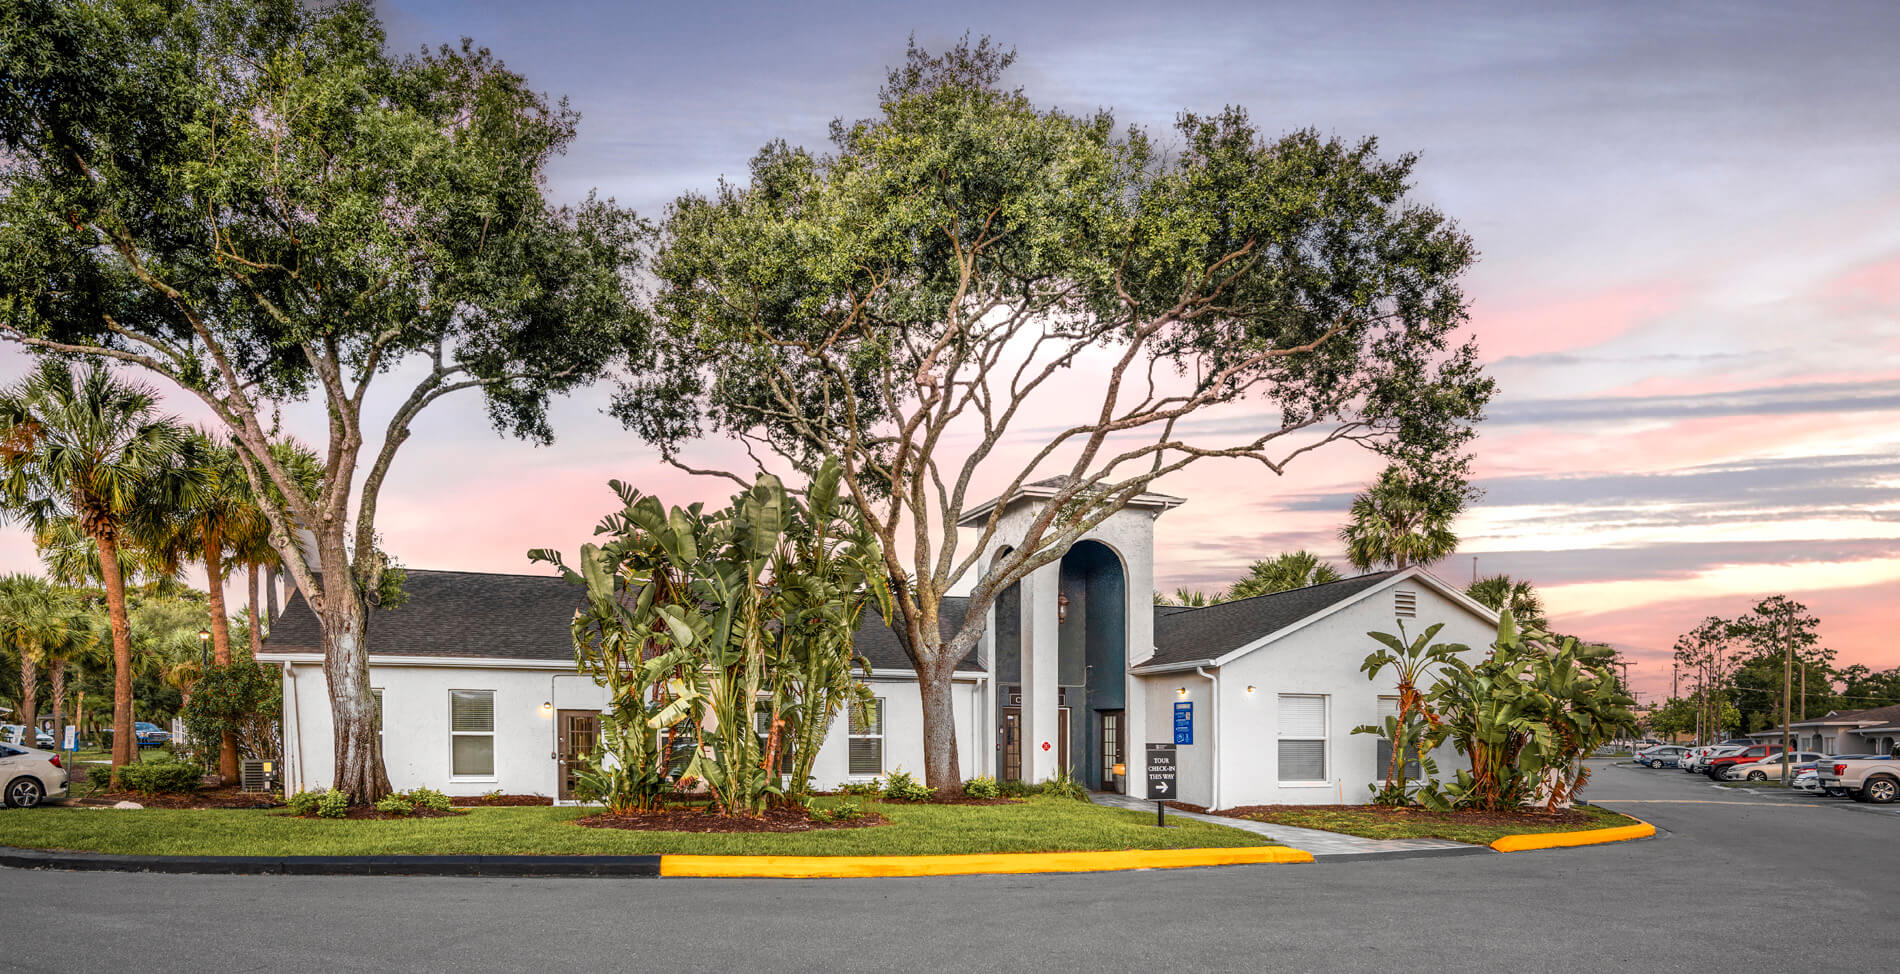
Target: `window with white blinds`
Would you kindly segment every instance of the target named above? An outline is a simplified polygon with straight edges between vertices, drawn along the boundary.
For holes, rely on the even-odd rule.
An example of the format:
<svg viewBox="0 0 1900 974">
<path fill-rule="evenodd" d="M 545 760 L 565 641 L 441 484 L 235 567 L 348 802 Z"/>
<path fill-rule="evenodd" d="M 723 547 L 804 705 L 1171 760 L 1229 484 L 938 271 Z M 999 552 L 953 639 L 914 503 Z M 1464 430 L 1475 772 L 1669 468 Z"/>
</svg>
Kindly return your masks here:
<svg viewBox="0 0 1900 974">
<path fill-rule="evenodd" d="M 1391 768 L 1392 754 L 1392 742 L 1382 736 L 1376 740 L 1376 759 L 1374 780 L 1381 783 L 1385 781 Z M 1387 717 L 1396 717 L 1398 713 L 1398 696 L 1380 696 L 1378 700 L 1378 726 L 1384 728 Z M 1416 754 L 1408 755 L 1403 771 L 1408 780 L 1415 780 L 1422 776 Z"/>
<path fill-rule="evenodd" d="M 848 775 L 867 777 L 882 775 L 884 768 L 884 729 L 883 714 L 885 699 L 877 696 L 868 702 L 861 701 L 851 704 L 849 721 Z"/>
<path fill-rule="evenodd" d="M 1323 695 L 1280 694 L 1278 698 L 1279 704 L 1278 778 L 1283 782 L 1319 782 L 1327 780 L 1327 697 Z"/>
<path fill-rule="evenodd" d="M 451 690 L 451 775 L 459 777 L 492 777 L 494 773 L 494 690 Z"/>
</svg>

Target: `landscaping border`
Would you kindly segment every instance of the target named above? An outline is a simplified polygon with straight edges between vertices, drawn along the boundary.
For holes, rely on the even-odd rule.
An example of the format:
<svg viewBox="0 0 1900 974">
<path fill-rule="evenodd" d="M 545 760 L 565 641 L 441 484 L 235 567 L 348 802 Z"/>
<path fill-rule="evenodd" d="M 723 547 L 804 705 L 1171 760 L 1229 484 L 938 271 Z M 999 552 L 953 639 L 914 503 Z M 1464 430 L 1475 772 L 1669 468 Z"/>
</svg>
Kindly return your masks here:
<svg viewBox="0 0 1900 974">
<path fill-rule="evenodd" d="M 1504 836 L 1489 844 L 1496 852 L 1505 853 L 1612 843 L 1652 837 L 1656 834 L 1656 828 L 1651 824 L 1636 818 L 1637 825 L 1567 832 L 1529 833 Z"/>
<path fill-rule="evenodd" d="M 720 856 L 686 855 L 601 856 L 412 855 L 362 856 L 142 856 L 0 847 L 0 866 L 19 868 L 188 874 L 508 877 L 863 878 L 1116 871 L 1246 864 L 1314 862 L 1312 854 L 1284 846 L 1154 850 L 899 856 Z"/>
</svg>

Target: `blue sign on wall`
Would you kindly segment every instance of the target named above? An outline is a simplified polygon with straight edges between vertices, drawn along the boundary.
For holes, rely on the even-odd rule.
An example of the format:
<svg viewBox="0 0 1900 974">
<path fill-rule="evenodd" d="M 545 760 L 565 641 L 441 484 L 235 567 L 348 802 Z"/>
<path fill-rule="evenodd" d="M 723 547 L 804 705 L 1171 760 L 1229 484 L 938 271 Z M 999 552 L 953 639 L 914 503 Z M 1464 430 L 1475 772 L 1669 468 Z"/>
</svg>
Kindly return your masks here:
<svg viewBox="0 0 1900 974">
<path fill-rule="evenodd" d="M 1181 701 L 1174 704 L 1173 740 L 1176 745 L 1193 745 L 1193 703 L 1189 701 Z"/>
</svg>

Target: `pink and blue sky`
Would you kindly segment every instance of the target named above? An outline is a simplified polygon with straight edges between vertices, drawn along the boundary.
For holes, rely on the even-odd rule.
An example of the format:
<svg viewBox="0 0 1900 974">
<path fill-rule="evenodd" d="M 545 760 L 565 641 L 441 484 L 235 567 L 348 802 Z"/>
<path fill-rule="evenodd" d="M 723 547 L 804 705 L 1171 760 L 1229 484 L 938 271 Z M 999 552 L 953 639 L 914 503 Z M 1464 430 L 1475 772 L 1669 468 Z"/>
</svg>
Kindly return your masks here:
<svg viewBox="0 0 1900 974">
<path fill-rule="evenodd" d="M 579 139 L 550 175 L 553 195 L 576 200 L 592 187 L 654 216 L 677 193 L 743 174 L 750 154 L 772 137 L 817 146 L 831 117 L 868 115 L 885 66 L 901 58 L 908 34 L 933 50 L 970 31 L 1018 48 L 1013 78 L 1043 105 L 1114 108 L 1121 120 L 1164 132 L 1178 110 L 1244 105 L 1268 131 L 1308 126 L 1422 153 L 1417 196 L 1458 218 L 1484 253 L 1469 281 L 1473 326 L 1501 390 L 1477 447 L 1482 499 L 1459 524 L 1462 552 L 1436 569 L 1454 581 L 1501 570 L 1537 582 L 1560 628 L 1617 643 L 1638 663 L 1630 675 L 1646 696 L 1668 693 L 1672 640 L 1707 614 L 1737 615 L 1761 596 L 1784 591 L 1821 615 L 1824 641 L 1846 662 L 1900 666 L 1900 317 L 1900 6 L 1889 3 L 1577 3 L 1546 11 L 1518 3 L 1198 4 L 1016 3 L 591 4 L 393 1 L 379 5 L 398 49 L 474 36 L 545 91 L 567 95 L 583 114 Z M 578 547 L 612 500 L 603 482 L 617 476 L 681 501 L 723 493 L 670 472 L 602 411 L 604 389 L 561 402 L 550 449 L 495 438 L 474 399 L 443 404 L 426 417 L 389 481 L 379 517 L 386 544 L 408 566 L 532 572 L 522 555 L 529 546 Z M 1162 484 L 1191 502 L 1160 521 L 1160 585 L 1224 585 L 1252 559 L 1299 546 L 1336 554 L 1335 532 L 1352 493 L 1379 468 L 1376 459 L 1344 449 L 1311 457 L 1283 480 L 1240 465 L 1203 465 Z M 35 568 L 29 541 L 14 527 L 0 532 L 0 570 Z M 26 360 L 8 348 L 0 365 L 16 375 Z M 314 431 L 315 414 L 293 410 L 291 421 Z M 169 403 L 191 419 L 202 415 L 176 394 Z"/>
</svg>

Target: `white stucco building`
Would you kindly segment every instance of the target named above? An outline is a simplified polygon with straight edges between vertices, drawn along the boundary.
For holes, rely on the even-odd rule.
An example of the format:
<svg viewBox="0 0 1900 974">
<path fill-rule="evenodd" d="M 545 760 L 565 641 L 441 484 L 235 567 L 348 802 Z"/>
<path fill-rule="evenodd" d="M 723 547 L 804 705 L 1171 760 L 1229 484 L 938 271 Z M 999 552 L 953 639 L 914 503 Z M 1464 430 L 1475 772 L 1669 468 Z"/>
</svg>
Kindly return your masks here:
<svg viewBox="0 0 1900 974">
<path fill-rule="evenodd" d="M 1394 702 L 1394 687 L 1368 680 L 1358 665 L 1377 646 L 1365 633 L 1444 624 L 1437 641 L 1463 644 L 1479 659 L 1495 636 L 1496 615 L 1421 569 L 1376 573 L 1324 585 L 1199 608 L 1154 606 L 1154 527 L 1182 499 L 1146 493 L 997 600 L 977 649 L 960 665 L 953 688 L 962 773 L 1038 781 L 1067 768 L 1089 787 L 1223 808 L 1254 804 L 1359 802 L 1384 775 L 1383 743 L 1351 729 L 1378 721 Z M 577 588 L 555 577 L 410 570 L 402 608 L 374 612 L 369 634 L 371 683 L 382 699 L 384 758 L 395 788 L 425 785 L 453 794 L 506 793 L 568 797 L 565 756 L 588 750 L 607 694 L 574 668 L 568 625 L 581 597 Z M 923 767 L 920 697 L 906 657 L 894 634 L 871 614 L 856 638 L 880 706 L 835 722 L 813 770 L 820 788 Z M 334 774 L 328 704 L 314 614 L 293 593 L 258 659 L 283 665 L 286 781 L 291 790 L 327 786 Z M 969 512 L 965 524 L 978 523 L 999 503 L 1004 510 L 995 548 L 1001 553 L 1063 482 L 1043 481 Z M 1143 744 L 1175 744 L 1179 795 L 1145 795 Z M 951 599 L 942 614 L 947 626 L 962 621 L 962 599 Z M 1458 758 L 1445 753 L 1439 765 L 1449 775 Z"/>
</svg>

